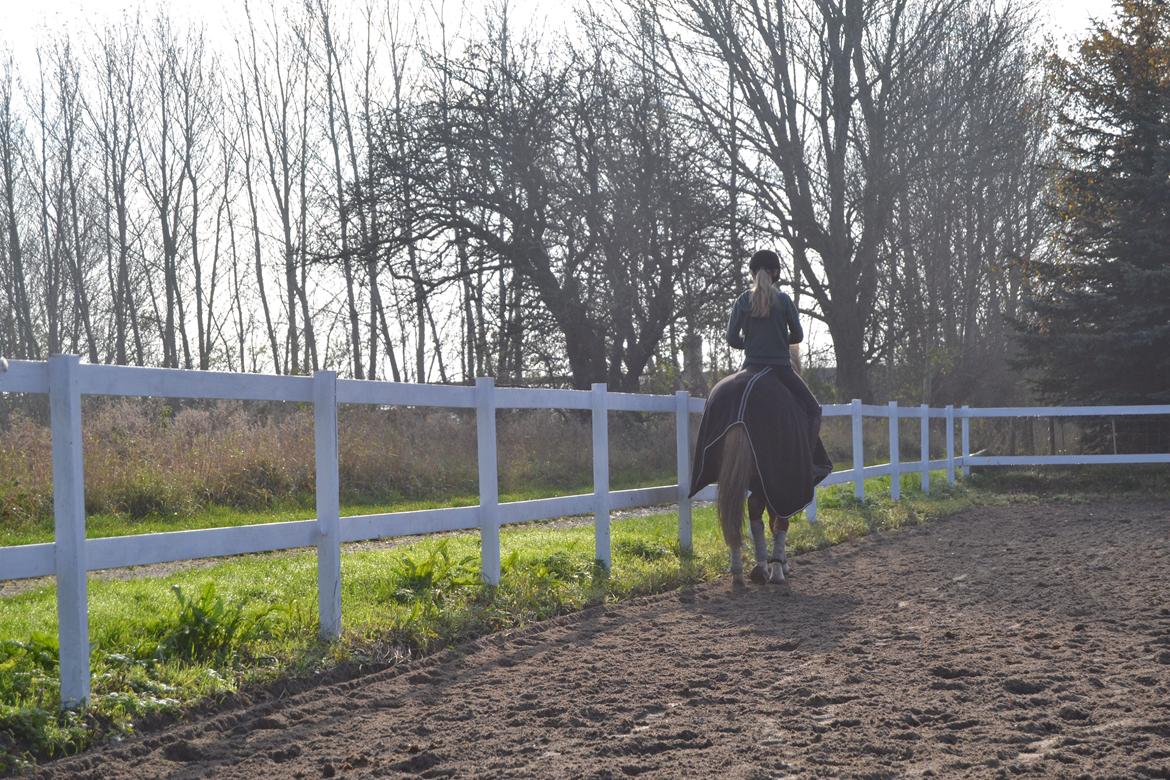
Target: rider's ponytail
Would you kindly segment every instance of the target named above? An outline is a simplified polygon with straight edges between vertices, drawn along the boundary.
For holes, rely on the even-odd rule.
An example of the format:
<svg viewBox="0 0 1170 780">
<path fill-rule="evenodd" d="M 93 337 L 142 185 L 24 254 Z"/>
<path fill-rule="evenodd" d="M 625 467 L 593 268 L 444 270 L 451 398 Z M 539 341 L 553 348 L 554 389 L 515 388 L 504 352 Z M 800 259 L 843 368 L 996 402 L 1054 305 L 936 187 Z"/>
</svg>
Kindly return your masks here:
<svg viewBox="0 0 1170 780">
<path fill-rule="evenodd" d="M 770 315 L 775 296 L 771 272 L 766 268 L 760 268 L 755 275 L 755 283 L 750 295 L 751 311 L 751 316 L 755 318 L 765 318 Z"/>
</svg>

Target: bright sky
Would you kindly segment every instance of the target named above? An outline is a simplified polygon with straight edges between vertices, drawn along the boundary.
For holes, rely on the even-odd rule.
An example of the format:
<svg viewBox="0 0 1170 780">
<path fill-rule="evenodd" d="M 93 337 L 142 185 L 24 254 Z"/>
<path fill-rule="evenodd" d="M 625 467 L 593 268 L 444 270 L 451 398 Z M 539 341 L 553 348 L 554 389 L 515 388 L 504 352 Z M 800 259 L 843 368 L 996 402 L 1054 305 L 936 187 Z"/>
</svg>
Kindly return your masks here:
<svg viewBox="0 0 1170 780">
<path fill-rule="evenodd" d="M 243 3 L 238 0 L 36 0 L 0 0 L 0 48 L 10 47 L 21 61 L 30 56 L 37 41 L 45 37 L 45 32 L 66 29 L 77 32 L 101 28 L 124 13 L 140 9 L 148 15 L 154 8 L 167 7 L 177 19 L 204 19 L 211 37 L 221 32 L 227 18 L 240 15 Z M 1102 17 L 1110 14 L 1111 0 L 1034 0 L 1038 13 L 1053 36 L 1060 40 L 1082 33 L 1092 16 Z M 548 26 L 565 25 L 569 3 L 558 0 L 514 0 L 512 4 L 522 16 L 536 16 Z M 367 0 L 334 0 L 340 6 L 364 7 Z M 492 0 L 464 0 L 470 10 Z M 253 7 L 258 10 L 268 6 L 267 0 L 253 0 Z M 460 0 L 447 0 L 448 9 L 460 5 Z M 402 5 L 415 5 L 408 0 Z"/>
</svg>

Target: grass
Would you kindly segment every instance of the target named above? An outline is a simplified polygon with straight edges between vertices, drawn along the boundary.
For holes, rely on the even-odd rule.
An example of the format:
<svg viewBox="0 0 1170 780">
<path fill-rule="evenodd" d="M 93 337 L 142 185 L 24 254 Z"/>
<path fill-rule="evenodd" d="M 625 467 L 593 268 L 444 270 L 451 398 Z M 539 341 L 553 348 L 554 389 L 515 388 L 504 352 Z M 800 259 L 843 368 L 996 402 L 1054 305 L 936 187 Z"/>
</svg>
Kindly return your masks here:
<svg viewBox="0 0 1170 780">
<path fill-rule="evenodd" d="M 1130 464 L 1124 465 L 1068 466 L 1052 466 L 1040 468 L 1006 469 L 983 469 L 972 477 L 971 484 L 981 490 L 1012 496 L 1015 500 L 1080 501 L 1120 495 L 1165 496 L 1170 490 L 1170 469 L 1160 464 Z"/>
<path fill-rule="evenodd" d="M 89 514 L 86 519 L 87 538 L 96 538 L 195 529 L 224 527 L 301 520 L 314 518 L 316 509 L 289 502 L 269 509 L 259 510 L 242 510 L 224 506 L 213 506 L 192 511 L 154 515 L 135 520 L 118 513 Z M 441 499 L 421 500 L 404 499 L 378 503 L 355 503 L 342 506 L 342 517 L 449 507 L 472 506 L 478 504 L 478 495 L 468 494 Z M 0 546 L 32 544 L 54 541 L 52 520 L 42 522 L 9 526 L 0 525 Z M 593 489 L 589 483 L 559 489 L 539 488 L 501 493 L 500 502 L 524 501 L 554 496 L 590 493 Z M 628 479 L 611 485 L 616 490 L 649 487 L 670 483 L 674 475 Z"/>
<path fill-rule="evenodd" d="M 673 512 L 616 521 L 612 528 L 613 568 L 608 577 L 594 567 L 592 525 L 554 528 L 534 524 L 502 530 L 503 573 L 499 589 L 485 588 L 478 579 L 478 535 L 445 534 L 390 548 L 348 547 L 342 557 L 344 636 L 336 643 L 317 640 L 315 558 L 313 552 L 243 556 L 158 577 L 122 580 L 91 577 L 89 602 L 93 698 L 84 713 L 58 711 L 55 592 L 51 583 L 0 600 L 0 774 L 22 771 L 42 760 L 62 756 L 238 691 L 289 678 L 308 678 L 344 663 L 373 669 L 508 627 L 519 626 L 595 604 L 690 585 L 724 575 L 727 559 L 712 508 L 695 511 L 693 556 L 681 557 L 677 542 L 677 516 Z M 917 524 L 973 506 L 1132 490 L 1164 495 L 1170 484 L 1160 469 L 1127 483 L 1108 468 L 1074 473 L 982 474 L 949 488 L 940 472 L 932 476 L 932 495 L 925 496 L 917 489 L 917 475 L 903 475 L 903 501 L 888 500 L 888 478 L 867 480 L 867 501 L 855 501 L 848 484 L 821 491 L 817 526 L 797 517 L 789 533 L 790 549 L 798 554 L 878 531 Z"/>
</svg>

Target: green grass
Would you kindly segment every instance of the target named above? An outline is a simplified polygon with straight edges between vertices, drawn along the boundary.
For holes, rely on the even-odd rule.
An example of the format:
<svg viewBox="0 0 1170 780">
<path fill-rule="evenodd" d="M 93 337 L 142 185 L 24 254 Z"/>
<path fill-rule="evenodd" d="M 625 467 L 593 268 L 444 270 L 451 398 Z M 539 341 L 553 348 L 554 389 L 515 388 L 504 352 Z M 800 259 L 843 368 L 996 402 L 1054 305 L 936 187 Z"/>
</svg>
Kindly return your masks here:
<svg viewBox="0 0 1170 780">
<path fill-rule="evenodd" d="M 315 517 L 315 507 L 291 504 L 268 509 L 249 511 L 217 506 L 194 512 L 151 516 L 136 521 L 120 514 L 90 514 L 86 520 L 87 537 L 94 538 L 206 528 L 213 528 L 301 520 Z M 425 500 L 402 500 L 387 502 L 342 505 L 342 516 L 349 516 L 475 505 L 479 502 L 477 494 Z M 51 542 L 54 536 L 52 519 L 48 518 L 39 522 L 6 526 L 0 525 L 0 546 L 18 545 Z M 580 485 L 566 489 L 540 488 L 505 493 L 500 496 L 501 503 L 592 492 L 592 485 Z M 668 483 L 670 476 L 629 481 L 614 485 L 612 489 L 626 489 L 655 486 Z"/>
<path fill-rule="evenodd" d="M 1131 496 L 1163 496 L 1170 491 L 1170 469 L 1163 464 L 1120 464 L 1085 466 L 1051 466 L 1038 468 L 984 469 L 972 476 L 970 484 L 982 490 L 1012 496 L 1016 500 L 1032 500 L 1083 501 L 1091 498 L 1122 495 Z"/>
<path fill-rule="evenodd" d="M 334 644 L 317 641 L 315 555 L 311 552 L 243 556 L 158 577 L 123 580 L 90 578 L 89 598 L 93 698 L 84 714 L 58 711 L 55 590 L 51 583 L 0 600 L 0 773 L 18 771 L 44 759 L 73 753 L 95 742 L 133 731 L 136 724 L 275 679 L 310 675 L 349 662 L 371 669 L 508 627 L 519 626 L 598 603 L 662 591 L 723 576 L 728 558 L 711 508 L 694 512 L 694 556 L 679 557 L 675 513 L 617 521 L 612 526 L 613 568 L 608 577 L 594 567 L 592 526 L 553 529 L 537 524 L 507 528 L 501 534 L 503 570 L 500 588 L 490 590 L 478 582 L 479 542 L 477 534 L 450 534 L 385 549 L 347 548 L 342 557 L 344 636 Z M 1086 477 L 1085 470 L 1069 477 L 979 475 L 952 488 L 941 473 L 932 474 L 932 495 L 925 496 L 917 489 L 917 475 L 903 475 L 903 501 L 888 500 L 888 478 L 867 480 L 867 501 L 854 500 L 849 483 L 820 492 L 818 525 L 795 518 L 788 538 L 796 554 L 880 531 L 916 524 L 973 506 L 1048 498 L 1117 486 L 1113 475 Z M 1165 494 L 1166 481 L 1159 472 L 1137 488 Z M 223 525 L 255 521 L 258 516 L 222 514 Z"/>
</svg>

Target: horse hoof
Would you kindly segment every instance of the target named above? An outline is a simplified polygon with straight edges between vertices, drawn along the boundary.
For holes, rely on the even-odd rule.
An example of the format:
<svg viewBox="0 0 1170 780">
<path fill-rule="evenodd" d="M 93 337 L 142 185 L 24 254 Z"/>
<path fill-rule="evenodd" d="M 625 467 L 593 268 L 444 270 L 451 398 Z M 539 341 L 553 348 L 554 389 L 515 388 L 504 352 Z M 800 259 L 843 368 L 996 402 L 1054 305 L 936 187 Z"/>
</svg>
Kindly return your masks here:
<svg viewBox="0 0 1170 780">
<path fill-rule="evenodd" d="M 772 565 L 772 569 L 780 571 L 784 577 L 788 577 L 792 575 L 792 567 L 787 559 L 772 558 L 768 561 Z"/>
<path fill-rule="evenodd" d="M 774 566 L 772 569 L 771 576 L 769 581 L 774 584 L 782 584 L 786 582 L 785 574 L 782 566 Z"/>
<path fill-rule="evenodd" d="M 733 575 L 732 580 L 732 589 L 738 591 L 746 589 L 746 583 L 742 575 Z"/>
<path fill-rule="evenodd" d="M 769 581 L 771 574 L 768 566 L 764 564 L 757 564 L 752 570 L 749 575 L 751 581 L 757 584 L 764 584 Z"/>
</svg>

